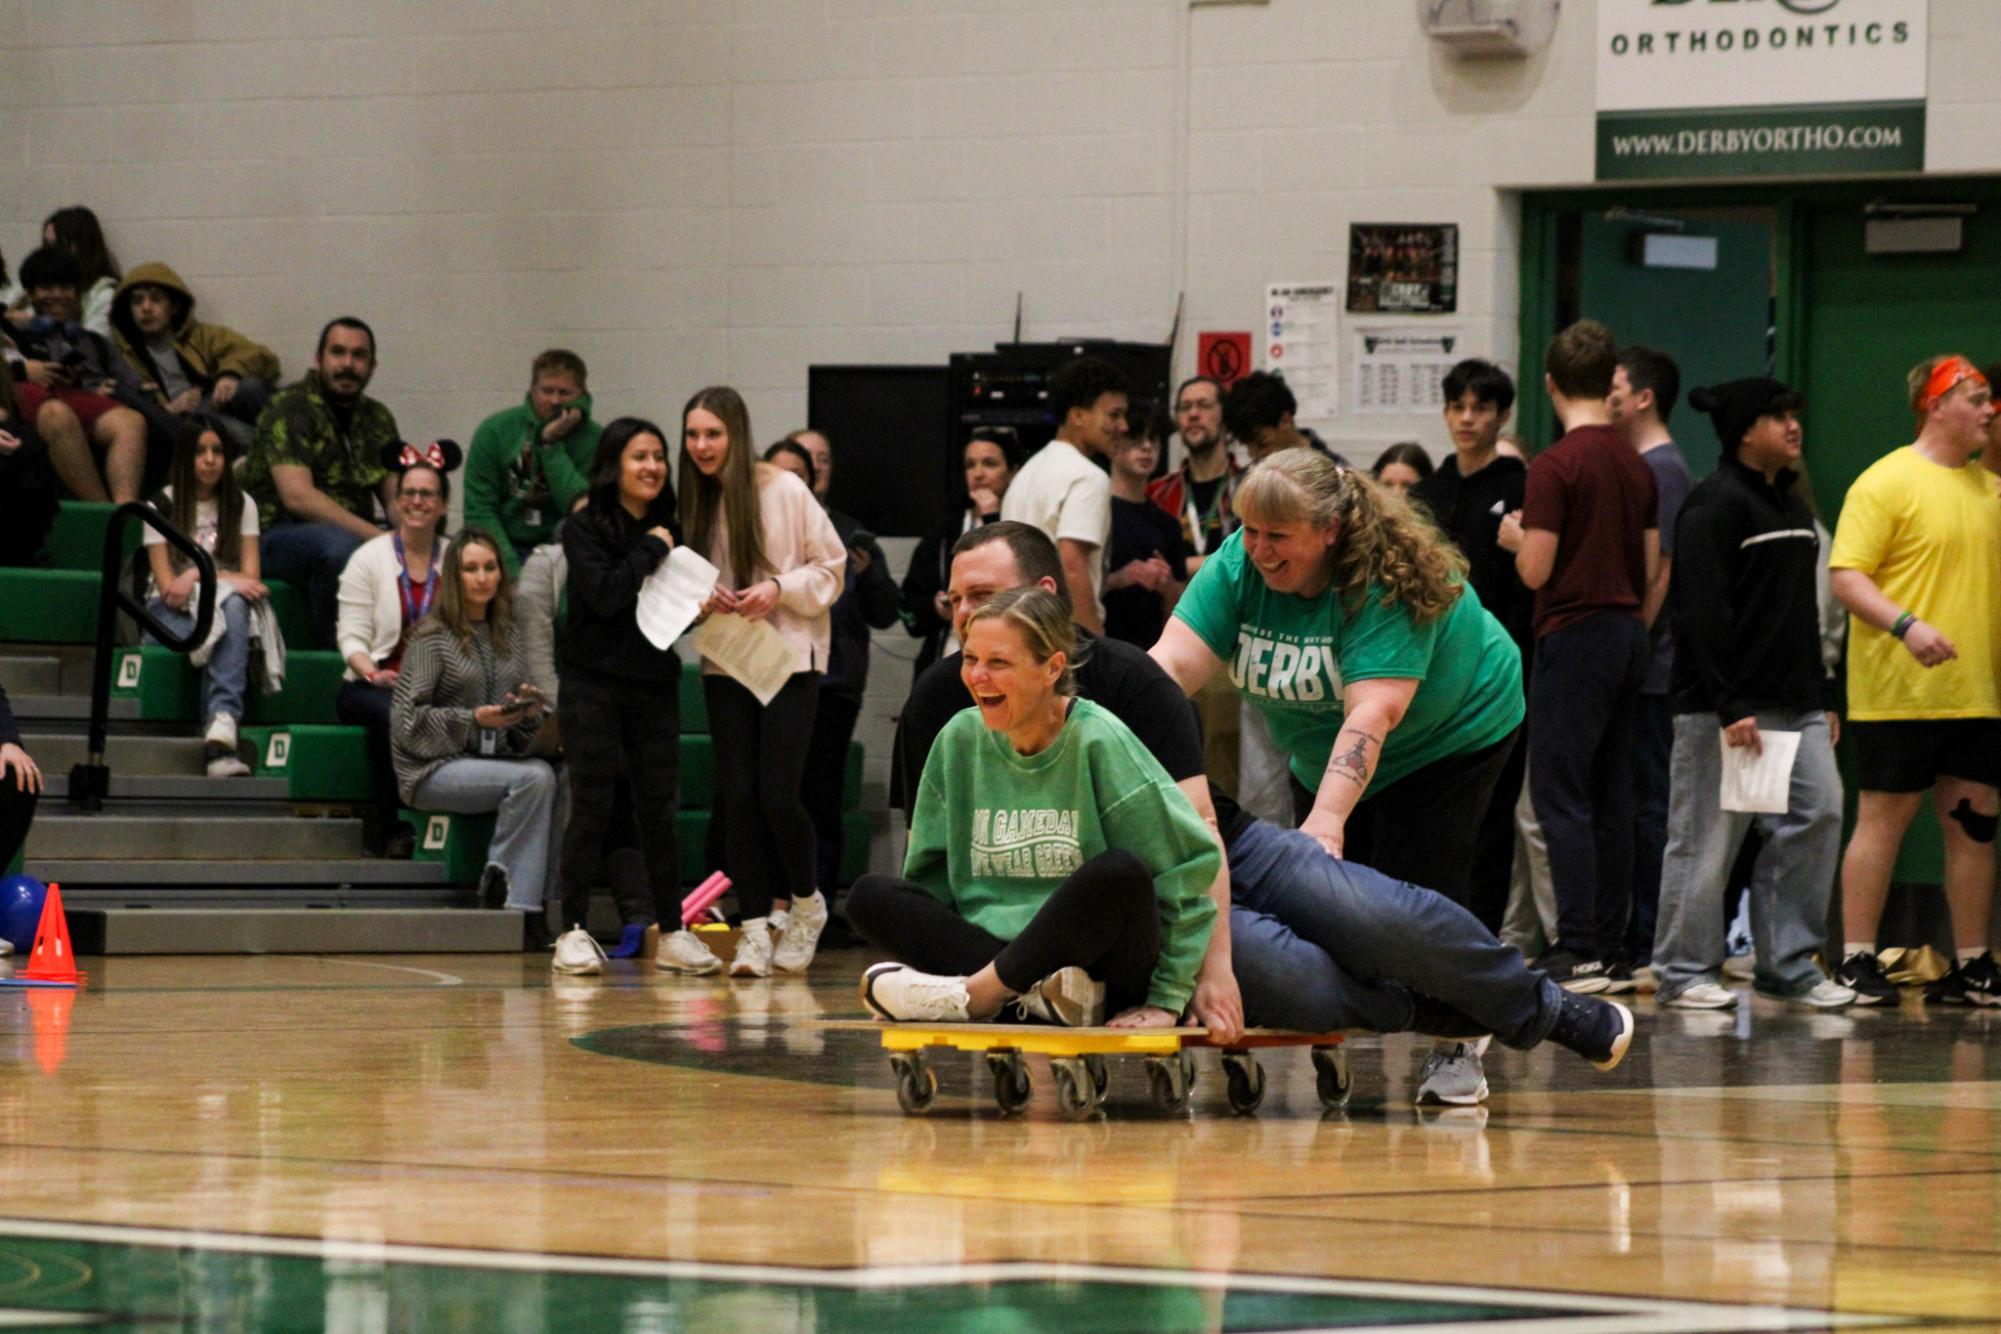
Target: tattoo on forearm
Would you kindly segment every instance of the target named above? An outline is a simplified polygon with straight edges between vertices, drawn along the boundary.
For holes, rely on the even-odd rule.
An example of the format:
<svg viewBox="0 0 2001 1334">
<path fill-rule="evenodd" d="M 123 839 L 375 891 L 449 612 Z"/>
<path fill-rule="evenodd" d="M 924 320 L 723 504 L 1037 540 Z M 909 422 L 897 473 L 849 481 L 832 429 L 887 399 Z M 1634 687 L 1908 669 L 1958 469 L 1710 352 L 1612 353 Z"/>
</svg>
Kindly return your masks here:
<svg viewBox="0 0 2001 1334">
<path fill-rule="evenodd" d="M 1355 784 L 1358 789 L 1366 787 L 1370 772 L 1369 748 L 1372 744 L 1380 751 L 1382 743 L 1381 737 L 1356 729 L 1344 729 L 1337 738 L 1337 745 L 1343 739 L 1352 738 L 1352 745 L 1331 757 L 1328 773 L 1347 779 Z"/>
</svg>

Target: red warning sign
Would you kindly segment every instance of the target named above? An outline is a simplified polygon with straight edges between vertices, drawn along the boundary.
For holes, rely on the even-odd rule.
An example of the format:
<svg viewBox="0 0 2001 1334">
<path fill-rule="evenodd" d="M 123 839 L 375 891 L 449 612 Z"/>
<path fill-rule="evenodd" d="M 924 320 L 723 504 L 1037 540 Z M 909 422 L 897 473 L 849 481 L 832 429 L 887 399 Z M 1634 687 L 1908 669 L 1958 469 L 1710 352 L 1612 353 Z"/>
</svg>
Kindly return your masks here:
<svg viewBox="0 0 2001 1334">
<path fill-rule="evenodd" d="M 1198 337 L 1198 373 L 1216 380 L 1226 390 L 1251 370 L 1251 336 L 1249 332 L 1201 332 Z"/>
</svg>

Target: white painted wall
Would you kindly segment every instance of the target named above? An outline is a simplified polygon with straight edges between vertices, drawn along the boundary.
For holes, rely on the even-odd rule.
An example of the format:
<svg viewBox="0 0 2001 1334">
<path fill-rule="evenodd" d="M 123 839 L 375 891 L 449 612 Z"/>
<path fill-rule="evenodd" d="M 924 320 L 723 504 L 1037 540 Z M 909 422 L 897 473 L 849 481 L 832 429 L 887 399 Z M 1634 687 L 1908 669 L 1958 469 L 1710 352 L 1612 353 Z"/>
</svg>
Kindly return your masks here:
<svg viewBox="0 0 2001 1334">
<path fill-rule="evenodd" d="M 196 288 L 205 314 L 269 341 L 298 372 L 325 317 L 353 311 L 377 326 L 383 363 L 374 388 L 410 434 L 467 436 L 484 413 L 518 398 L 533 352 L 560 343 L 585 355 L 602 416 L 636 411 L 666 420 L 693 389 L 720 380 L 742 387 L 764 438 L 802 423 L 811 362 L 932 361 L 1006 337 L 1020 291 L 1028 336 L 1164 337 L 1179 289 L 1189 298 L 1184 330 L 1257 328 L 1264 283 L 1343 278 L 1350 221 L 1457 221 L 1462 229 L 1460 315 L 1472 351 L 1515 363 L 1516 247 L 1511 189 L 1587 183 L 1592 173 L 1593 3 L 1568 0 L 1552 47 L 1527 62 L 1463 62 L 1430 47 L 1407 0 L 1289 0 L 1193 8 L 1177 0 L 0 0 L 0 249 L 16 265 L 53 207 L 82 201 L 97 209 L 123 262 L 169 259 Z M 1936 171 L 2001 171 L 2001 32 L 1990 0 L 1932 0 L 1930 163 Z M 1438 441 L 1432 418 L 1345 417 L 1312 424 L 1356 458 L 1398 437 Z M 905 675 L 885 659 L 863 734 L 875 758 Z"/>
</svg>

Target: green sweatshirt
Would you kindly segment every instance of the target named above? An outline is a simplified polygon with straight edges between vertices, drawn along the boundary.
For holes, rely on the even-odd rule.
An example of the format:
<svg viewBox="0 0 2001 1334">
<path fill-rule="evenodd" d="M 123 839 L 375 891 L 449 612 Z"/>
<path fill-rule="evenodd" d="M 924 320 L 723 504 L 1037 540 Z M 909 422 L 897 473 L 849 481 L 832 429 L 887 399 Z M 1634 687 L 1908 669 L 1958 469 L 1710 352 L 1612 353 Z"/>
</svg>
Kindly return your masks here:
<svg viewBox="0 0 2001 1334">
<path fill-rule="evenodd" d="M 555 528 L 588 488 L 588 476 L 603 428 L 591 418 L 591 397 L 585 393 L 571 403 L 585 418 L 566 439 L 547 445 L 537 445 L 524 460 L 523 443 L 539 436 L 545 423 L 536 417 L 527 394 L 519 406 L 497 412 L 480 424 L 471 440 L 463 476 L 465 525 L 485 528 L 508 539 L 502 557 L 511 577 L 519 575 L 521 559 L 534 547 L 553 540 Z"/>
<path fill-rule="evenodd" d="M 1017 937 L 1058 885 L 1087 860 L 1113 847 L 1133 851 L 1153 874 L 1161 915 L 1161 953 L 1149 986 L 1148 1002 L 1178 1014 L 1188 1005 L 1216 912 L 1208 891 L 1221 866 L 1217 845 L 1190 803 L 1154 757 L 1115 716 L 1088 701 L 1077 700 L 1055 741 L 1038 755 L 1021 756 L 971 708 L 956 715 L 939 734 L 929 754 L 915 802 L 904 874 L 969 921 L 1003 940 Z"/>
</svg>

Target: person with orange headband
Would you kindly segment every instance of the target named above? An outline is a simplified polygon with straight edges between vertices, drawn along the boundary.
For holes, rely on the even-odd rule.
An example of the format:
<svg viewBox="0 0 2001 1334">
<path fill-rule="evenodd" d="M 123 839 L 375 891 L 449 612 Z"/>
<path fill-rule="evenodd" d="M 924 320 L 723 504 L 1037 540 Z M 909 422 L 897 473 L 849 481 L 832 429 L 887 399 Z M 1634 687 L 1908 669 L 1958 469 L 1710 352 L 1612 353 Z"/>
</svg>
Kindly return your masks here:
<svg viewBox="0 0 2001 1334">
<path fill-rule="evenodd" d="M 1830 560 L 1833 593 L 1850 611 L 1849 716 L 1860 793 L 1856 824 L 1840 868 L 1845 944 L 1837 981 L 1858 993 L 1858 1004 L 1894 1003 L 1897 996 L 1876 957 L 1876 936 L 1898 850 L 1927 790 L 1932 791 L 1944 845 L 1946 890 L 1958 956 L 1951 972 L 1925 989 L 1928 1002 L 2001 1006 L 2001 976 L 1987 944 L 1995 878 L 1997 825 L 2001 825 L 2001 653 L 2001 482 L 1975 462 L 1995 413 L 1989 379 L 1962 355 L 1930 357 L 1908 374 L 1909 401 L 1918 418 L 1917 440 L 1877 461 L 1856 480 L 1843 503 Z"/>
</svg>

